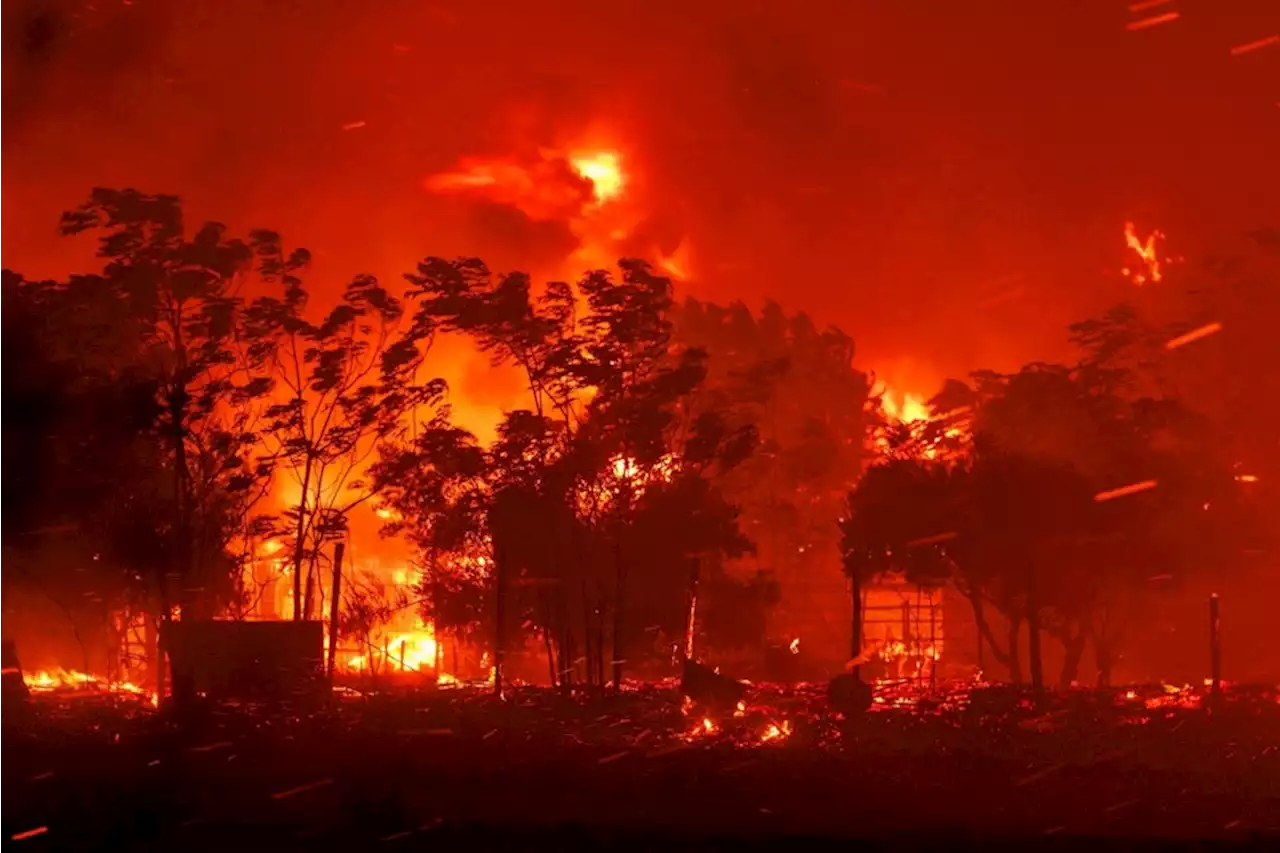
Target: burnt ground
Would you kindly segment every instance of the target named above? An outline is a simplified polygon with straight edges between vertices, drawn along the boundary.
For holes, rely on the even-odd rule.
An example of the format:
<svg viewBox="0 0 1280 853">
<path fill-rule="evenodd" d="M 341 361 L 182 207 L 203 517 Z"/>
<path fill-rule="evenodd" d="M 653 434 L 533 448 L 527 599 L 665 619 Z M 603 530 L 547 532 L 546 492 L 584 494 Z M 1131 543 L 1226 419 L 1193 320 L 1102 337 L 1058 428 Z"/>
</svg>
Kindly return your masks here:
<svg viewBox="0 0 1280 853">
<path fill-rule="evenodd" d="M 953 691 L 939 701 L 882 691 L 875 712 L 854 723 L 830 716 L 818 690 L 757 689 L 737 716 L 683 708 L 674 689 L 646 688 L 614 696 L 566 698 L 543 690 L 517 690 L 503 703 L 473 691 L 344 699 L 329 710 L 305 714 L 251 707 L 211 707 L 183 731 L 126 698 L 37 696 L 29 719 L 6 727 L 3 744 L 3 828 L 6 845 L 19 849 L 269 850 L 394 849 L 734 849 L 764 845 L 834 846 L 838 839 L 863 838 L 900 848 L 975 846 L 997 841 L 1046 846 L 1129 846 L 1143 838 L 1180 846 L 1198 841 L 1280 845 L 1280 702 L 1274 692 L 1238 688 L 1209 710 L 1197 695 L 1157 687 L 1131 695 L 1090 692 L 1055 697 L 1039 709 L 1008 691 Z"/>
</svg>

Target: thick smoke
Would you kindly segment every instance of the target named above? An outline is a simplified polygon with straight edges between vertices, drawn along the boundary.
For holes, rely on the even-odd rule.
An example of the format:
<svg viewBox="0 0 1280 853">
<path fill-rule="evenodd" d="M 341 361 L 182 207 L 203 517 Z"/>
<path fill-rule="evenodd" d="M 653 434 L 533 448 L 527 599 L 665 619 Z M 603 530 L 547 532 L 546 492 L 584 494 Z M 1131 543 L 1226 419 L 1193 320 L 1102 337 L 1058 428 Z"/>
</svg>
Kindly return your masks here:
<svg viewBox="0 0 1280 853">
<path fill-rule="evenodd" d="M 482 254 L 497 267 L 538 268 L 573 248 L 565 226 L 427 193 L 422 180 L 469 155 L 531 157 L 539 150 L 606 136 L 625 151 L 655 239 L 669 252 L 687 241 L 699 260 L 691 290 L 702 298 L 759 300 L 771 295 L 846 328 L 859 342 L 862 362 L 894 381 L 931 385 L 947 374 L 1061 354 L 1063 324 L 1123 297 L 1121 231 L 1124 220 L 1164 229 L 1174 252 L 1227 251 L 1238 232 L 1279 219 L 1276 196 L 1251 189 L 1275 181 L 1280 122 L 1266 80 L 1276 56 L 1230 57 L 1228 46 L 1277 30 L 1280 11 L 1266 1 L 1239 2 L 1142 33 L 1126 32 L 1124 3 L 868 4 L 815 0 L 792 4 L 517 2 L 211 0 L 31 3 L 5 4 L 4 264 L 35 274 L 60 274 L 89 262 L 87 247 L 58 240 L 53 223 L 93 185 L 126 185 L 181 194 L 195 218 L 218 218 L 237 228 L 268 225 L 316 251 L 315 286 L 332 287 L 361 270 L 393 278 L 425 254 Z"/>
</svg>

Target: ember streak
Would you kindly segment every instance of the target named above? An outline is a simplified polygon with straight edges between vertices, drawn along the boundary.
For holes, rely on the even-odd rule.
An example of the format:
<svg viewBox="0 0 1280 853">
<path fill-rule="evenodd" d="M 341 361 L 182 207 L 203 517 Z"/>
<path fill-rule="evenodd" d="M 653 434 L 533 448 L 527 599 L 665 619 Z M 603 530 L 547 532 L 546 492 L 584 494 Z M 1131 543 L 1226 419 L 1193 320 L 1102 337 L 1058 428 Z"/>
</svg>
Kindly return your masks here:
<svg viewBox="0 0 1280 853">
<path fill-rule="evenodd" d="M 10 845 L 288 848 L 295 837 L 321 836 L 343 848 L 411 842 L 525 849 L 531 835 L 486 844 L 486 827 L 575 823 L 621 833 L 889 834 L 959 828 L 984 834 L 1206 837 L 1280 835 L 1273 799 L 1280 763 L 1280 648 L 1271 639 L 1280 572 L 1280 335 L 1280 128 L 1275 113 L 1280 7 L 1262 0 L 1056 4 L 672 4 L 381 2 L 373 4 L 14 2 L 6 5 L 4 241 L 4 831 Z"/>
</svg>

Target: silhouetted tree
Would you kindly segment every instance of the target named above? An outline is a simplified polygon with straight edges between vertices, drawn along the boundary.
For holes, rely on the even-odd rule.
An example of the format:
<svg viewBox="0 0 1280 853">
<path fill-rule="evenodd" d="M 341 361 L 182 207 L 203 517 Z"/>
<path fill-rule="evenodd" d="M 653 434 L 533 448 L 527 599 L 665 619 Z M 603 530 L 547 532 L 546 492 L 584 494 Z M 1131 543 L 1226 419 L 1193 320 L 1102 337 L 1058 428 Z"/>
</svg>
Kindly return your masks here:
<svg viewBox="0 0 1280 853">
<path fill-rule="evenodd" d="M 845 497 L 869 457 L 868 431 L 876 419 L 869 405 L 870 379 L 854 367 L 854 341 L 835 327 L 820 332 L 806 314 L 787 315 L 776 303 L 768 302 L 757 316 L 739 302 L 726 307 L 688 299 L 671 310 L 677 343 L 708 352 L 708 379 L 688 407 L 692 418 L 701 406 L 723 413 L 731 425 L 755 425 L 760 436 L 757 451 L 718 483 L 742 510 L 741 525 L 755 542 L 754 569 L 775 575 L 781 582 L 781 604 L 777 616 L 791 632 L 815 619 L 824 623 L 831 598 L 843 594 L 835 568 L 839 557 L 836 523 L 843 513 Z M 844 625 L 827 625 L 831 636 L 843 636 Z M 813 648 L 821 648 L 821 638 L 813 637 Z"/>
<path fill-rule="evenodd" d="M 403 312 L 400 300 L 388 293 L 372 276 L 357 276 L 344 289 L 341 301 L 316 322 L 308 318 L 309 296 L 300 277 L 311 256 L 302 249 L 285 252 L 278 234 L 258 230 L 252 237 L 260 277 L 279 294 L 256 299 L 250 315 L 253 328 L 276 333 L 279 341 L 269 360 L 270 376 L 280 391 L 266 412 L 265 446 L 272 461 L 282 465 L 299 489 L 284 513 L 292 554 L 293 619 L 312 619 L 317 588 L 316 569 L 327 544 L 345 535 L 349 510 L 373 497 L 376 488 L 362 476 L 379 442 L 392 440 L 407 428 L 406 416 L 420 407 L 436 404 L 445 392 L 441 379 L 420 383 L 416 377 L 431 338 L 431 326 L 414 323 L 402 330 L 397 326 Z"/>
<path fill-rule="evenodd" d="M 223 225 L 208 222 L 192 236 L 186 236 L 178 198 L 126 190 L 95 189 L 86 204 L 63 215 L 63 233 L 99 232 L 99 255 L 107 261 L 98 283 L 126 306 L 157 385 L 160 414 L 156 427 L 169 451 L 173 489 L 172 564 L 170 571 L 177 583 L 176 601 L 187 613 L 211 613 L 215 598 L 195 594 L 208 590 L 211 580 L 228 574 L 225 562 L 206 565 L 205 557 L 219 552 L 237 529 L 225 523 L 232 503 L 257 499 L 271 471 L 251 456 L 255 443 L 252 402 L 265 396 L 271 383 L 262 372 L 272 341 L 246 336 L 238 281 L 251 259 L 248 245 L 227 237 Z M 169 584 L 159 584 L 163 618 L 169 619 Z"/>
<path fill-rule="evenodd" d="M 729 548 L 724 525 L 698 526 L 717 510 L 715 490 L 693 486 L 693 480 L 738 464 L 750 452 L 755 432 L 746 426 L 732 427 L 709 411 L 689 425 L 678 418 L 678 406 L 698 389 L 706 376 L 702 352 L 672 347 L 669 282 L 638 262 L 623 261 L 619 279 L 601 271 L 590 273 L 574 287 L 553 282 L 535 299 L 527 275 L 514 274 L 494 279 L 480 261 L 427 259 L 410 278 L 419 307 L 416 322 L 471 336 L 498 364 L 517 364 L 525 374 L 534 408 L 509 412 L 485 458 L 484 487 L 467 487 L 469 519 L 480 503 L 492 558 L 496 634 L 494 638 L 499 687 L 509 630 L 519 624 L 537 625 L 547 644 L 553 681 L 569 682 L 580 658 L 587 660 L 587 679 L 604 682 L 605 627 L 610 626 L 614 684 L 619 683 L 629 638 L 627 626 L 631 603 L 645 601 L 656 589 L 683 602 L 690 579 L 673 590 L 658 579 L 659 570 L 688 569 L 687 560 Z M 439 540 L 429 530 L 448 513 L 449 499 L 440 496 L 440 478 L 432 474 L 418 479 L 396 477 L 388 498 L 428 548 Z M 659 555 L 636 539 L 635 530 L 647 512 L 660 512 L 668 500 L 682 507 L 680 515 L 667 511 L 675 525 L 664 533 L 669 547 Z M 425 436 L 395 457 L 389 471 L 438 470 L 440 462 Z"/>
</svg>

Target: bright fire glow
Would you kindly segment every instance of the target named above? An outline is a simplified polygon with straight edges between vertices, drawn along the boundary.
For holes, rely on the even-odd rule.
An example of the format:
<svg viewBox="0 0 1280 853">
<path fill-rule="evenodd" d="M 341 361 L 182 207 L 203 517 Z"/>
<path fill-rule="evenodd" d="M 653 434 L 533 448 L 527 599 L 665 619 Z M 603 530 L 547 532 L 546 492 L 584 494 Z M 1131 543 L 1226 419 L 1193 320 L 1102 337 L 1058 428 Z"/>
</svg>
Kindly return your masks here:
<svg viewBox="0 0 1280 853">
<path fill-rule="evenodd" d="M 881 399 L 881 406 L 886 416 L 893 421 L 909 424 L 930 419 L 930 413 L 927 405 L 919 396 L 909 393 L 904 393 L 896 398 L 893 392 L 885 387 Z"/>
<path fill-rule="evenodd" d="M 602 205 L 619 197 L 626 183 L 626 179 L 621 167 L 621 158 L 617 152 L 609 151 L 574 154 L 567 158 L 575 173 L 591 183 L 594 200 L 597 205 Z"/>
<path fill-rule="evenodd" d="M 28 689 L 34 692 L 48 692 L 58 690 L 80 690 L 145 695 L 146 691 L 141 687 L 128 681 L 112 682 L 102 678 L 75 670 L 55 669 L 24 673 L 23 680 Z"/>
<path fill-rule="evenodd" d="M 425 624 L 418 618 L 418 628 L 408 631 L 379 631 L 371 637 L 369 650 L 364 654 L 352 655 L 345 660 L 345 670 L 355 673 L 363 673 L 371 666 L 380 673 L 397 672 L 415 672 L 434 671 L 436 667 L 437 644 L 433 627 Z"/>
<path fill-rule="evenodd" d="M 923 459 L 934 460 L 946 452 L 946 441 L 963 443 L 968 436 L 967 419 L 960 417 L 966 414 L 967 408 L 944 413 L 937 415 L 933 414 L 922 396 L 908 392 L 899 393 L 881 381 L 872 391 L 872 397 L 878 397 L 881 411 L 889 425 L 904 425 L 911 428 L 912 434 L 918 439 L 926 435 L 926 431 L 920 428 L 932 422 L 946 422 L 947 426 L 935 431 L 931 429 L 927 434 L 932 437 L 927 441 L 917 441 L 916 451 Z M 882 453 L 887 453 L 892 445 L 888 436 L 882 433 L 876 437 L 876 446 Z"/>
<path fill-rule="evenodd" d="M 1135 231 L 1134 223 L 1126 222 L 1124 228 L 1124 234 L 1127 247 L 1137 254 L 1146 272 L 1134 271 L 1127 268 L 1121 271 L 1125 276 L 1130 277 L 1131 281 L 1140 286 L 1149 280 L 1153 282 L 1159 282 L 1162 277 L 1160 259 L 1157 252 L 1157 242 L 1164 239 L 1165 235 L 1159 230 L 1152 231 L 1145 242 L 1139 239 Z"/>
</svg>

